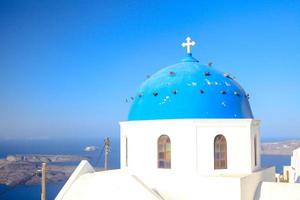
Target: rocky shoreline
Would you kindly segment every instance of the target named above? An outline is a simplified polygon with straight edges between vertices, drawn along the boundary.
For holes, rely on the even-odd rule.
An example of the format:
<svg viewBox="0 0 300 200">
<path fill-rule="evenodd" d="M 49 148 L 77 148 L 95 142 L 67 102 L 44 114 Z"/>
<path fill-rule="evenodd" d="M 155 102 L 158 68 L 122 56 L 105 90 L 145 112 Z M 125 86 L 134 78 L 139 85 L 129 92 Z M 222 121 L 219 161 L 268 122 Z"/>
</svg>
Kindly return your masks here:
<svg viewBox="0 0 300 200">
<path fill-rule="evenodd" d="M 47 182 L 54 182 L 65 181 L 72 173 L 76 167 L 76 165 L 68 165 L 68 163 L 73 162 L 79 163 L 82 159 L 89 159 L 88 157 L 72 155 L 10 155 L 5 158 L 0 160 L 0 184 L 4 184 L 10 186 L 21 185 L 19 184 L 31 185 L 40 184 L 41 178 L 40 172 L 41 163 L 46 162 L 47 164 Z"/>
</svg>

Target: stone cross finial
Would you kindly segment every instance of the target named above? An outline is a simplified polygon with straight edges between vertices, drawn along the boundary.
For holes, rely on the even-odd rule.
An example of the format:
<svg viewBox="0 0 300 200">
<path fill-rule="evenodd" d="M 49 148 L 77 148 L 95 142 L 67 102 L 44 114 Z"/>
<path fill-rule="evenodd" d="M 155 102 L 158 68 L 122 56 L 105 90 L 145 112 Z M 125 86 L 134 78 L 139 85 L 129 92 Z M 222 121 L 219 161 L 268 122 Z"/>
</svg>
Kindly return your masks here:
<svg viewBox="0 0 300 200">
<path fill-rule="evenodd" d="M 186 42 L 182 43 L 182 47 L 186 48 L 185 47 L 187 48 L 187 53 L 190 54 L 191 52 L 191 46 L 194 46 L 196 44 L 194 40 L 193 42 L 190 37 L 187 37 L 186 40 Z"/>
</svg>

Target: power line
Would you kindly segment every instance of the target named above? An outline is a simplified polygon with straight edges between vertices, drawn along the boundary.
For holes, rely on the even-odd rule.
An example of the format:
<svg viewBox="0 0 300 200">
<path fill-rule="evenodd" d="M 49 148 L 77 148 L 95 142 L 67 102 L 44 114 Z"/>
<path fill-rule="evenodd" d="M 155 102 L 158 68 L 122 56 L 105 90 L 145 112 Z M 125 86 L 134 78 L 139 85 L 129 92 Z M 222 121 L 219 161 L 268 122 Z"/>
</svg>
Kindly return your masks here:
<svg viewBox="0 0 300 200">
<path fill-rule="evenodd" d="M 97 159 L 95 165 L 96 166 L 97 166 L 103 154 L 105 148 L 105 144 L 104 144 L 101 150 L 100 155 Z"/>
<path fill-rule="evenodd" d="M 108 167 L 108 155 L 110 151 L 110 141 L 109 137 L 107 137 L 104 139 L 104 143 L 100 152 L 100 154 L 96 161 L 95 166 L 97 166 L 98 165 L 100 160 L 102 157 L 104 152 L 105 152 L 104 163 L 104 168 L 107 169 Z"/>
</svg>

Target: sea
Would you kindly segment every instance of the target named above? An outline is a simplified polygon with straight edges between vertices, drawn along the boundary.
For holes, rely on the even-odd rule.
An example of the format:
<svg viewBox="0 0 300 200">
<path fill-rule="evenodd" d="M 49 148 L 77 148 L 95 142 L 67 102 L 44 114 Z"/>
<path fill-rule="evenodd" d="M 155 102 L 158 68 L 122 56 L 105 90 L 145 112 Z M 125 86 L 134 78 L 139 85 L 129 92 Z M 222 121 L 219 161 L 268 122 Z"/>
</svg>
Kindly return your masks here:
<svg viewBox="0 0 300 200">
<path fill-rule="evenodd" d="M 66 138 L 62 139 L 12 139 L 0 140 L 0 158 L 4 158 L 8 155 L 23 154 L 58 154 L 81 155 L 89 157 L 92 165 L 98 167 L 103 167 L 104 159 L 103 155 L 100 157 L 102 147 L 104 138 L 81 138 L 73 139 Z M 0 184 L 0 200 L 18 200 L 22 199 L 31 200 L 41 200 L 41 189 L 40 185 L 26 186 L 28 185 L 20 185 L 15 187 L 11 187 Z M 290 165 L 290 156 L 261 155 L 262 167 L 276 166 L 276 173 L 282 173 L 282 167 L 285 165 Z M 110 138 L 111 146 L 109 157 L 109 167 L 112 169 L 116 169 L 120 168 L 120 159 L 119 138 Z M 65 182 L 61 182 L 57 183 L 47 183 L 47 199 L 50 200 L 54 199 L 63 186 Z M 98 150 L 91 152 L 84 151 L 85 146 L 95 146 L 99 147 Z M 66 163 L 72 165 L 76 165 L 79 163 Z"/>
</svg>

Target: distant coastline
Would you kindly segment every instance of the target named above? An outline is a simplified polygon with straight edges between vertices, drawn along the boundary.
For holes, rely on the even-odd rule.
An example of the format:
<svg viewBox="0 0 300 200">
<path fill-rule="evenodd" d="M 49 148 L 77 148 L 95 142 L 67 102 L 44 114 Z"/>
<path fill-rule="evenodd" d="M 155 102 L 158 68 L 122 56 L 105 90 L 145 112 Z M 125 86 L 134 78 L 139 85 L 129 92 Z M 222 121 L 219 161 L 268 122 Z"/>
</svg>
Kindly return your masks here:
<svg viewBox="0 0 300 200">
<path fill-rule="evenodd" d="M 293 150 L 298 149 L 296 148 L 300 147 L 300 140 L 289 140 L 285 141 L 269 142 L 265 142 L 261 144 L 261 154 L 264 155 L 292 155 Z"/>
<path fill-rule="evenodd" d="M 5 158 L 0 160 L 0 184 L 4 184 L 10 186 L 23 185 L 21 184 L 30 185 L 40 184 L 40 180 L 41 178 L 39 172 L 42 161 L 47 163 L 47 182 L 56 182 L 65 181 L 69 177 L 76 167 L 76 164 L 70 165 L 70 163 L 77 163 L 84 159 L 90 159 L 87 157 L 75 155 L 50 155 L 28 154 L 23 155 L 9 155 Z"/>
</svg>

